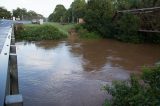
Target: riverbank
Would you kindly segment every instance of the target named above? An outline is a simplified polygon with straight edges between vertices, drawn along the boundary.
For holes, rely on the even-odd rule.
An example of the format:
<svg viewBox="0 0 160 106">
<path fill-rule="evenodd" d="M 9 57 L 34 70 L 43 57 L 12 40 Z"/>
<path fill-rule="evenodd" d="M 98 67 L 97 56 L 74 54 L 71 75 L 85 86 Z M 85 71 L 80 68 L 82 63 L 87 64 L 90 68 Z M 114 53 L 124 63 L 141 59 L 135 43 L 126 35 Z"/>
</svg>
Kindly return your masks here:
<svg viewBox="0 0 160 106">
<path fill-rule="evenodd" d="M 62 24 L 54 22 L 48 22 L 44 24 L 55 26 L 53 27 L 55 27 L 59 29 L 59 30 L 67 35 L 68 35 L 68 33 L 70 30 L 75 28 L 75 24 L 70 23 L 68 24 Z"/>
<path fill-rule="evenodd" d="M 131 77 L 129 81 L 117 81 L 112 83 L 112 86 L 108 85 L 104 87 L 108 94 L 112 95 L 112 101 L 106 99 L 104 106 L 147 106 L 159 106 L 160 104 L 159 97 L 160 99 L 160 66 L 158 65 L 151 68 L 143 68 L 143 72 L 141 77 L 140 79 L 135 76 L 136 75 L 131 75 Z"/>
<path fill-rule="evenodd" d="M 113 35 L 114 34 L 109 35 L 105 35 L 108 37 L 105 37 L 101 34 L 95 31 L 89 31 L 86 29 L 86 25 L 76 24 L 70 24 L 72 23 L 67 24 L 63 24 L 52 22 L 46 22 L 48 23 L 44 23 L 44 25 L 33 24 L 29 24 L 21 25 L 19 26 L 18 30 L 15 31 L 16 37 L 17 39 L 24 40 L 51 40 L 60 39 L 64 39 L 71 36 L 68 35 L 71 35 L 72 31 L 74 30 L 76 38 L 85 39 L 105 39 L 109 38 L 117 40 L 124 42 L 135 43 L 159 43 L 160 41 L 160 36 L 156 34 L 157 35 L 145 35 L 141 34 L 137 35 L 136 34 L 131 36 L 126 34 L 122 36 L 122 35 L 117 34 Z"/>
</svg>

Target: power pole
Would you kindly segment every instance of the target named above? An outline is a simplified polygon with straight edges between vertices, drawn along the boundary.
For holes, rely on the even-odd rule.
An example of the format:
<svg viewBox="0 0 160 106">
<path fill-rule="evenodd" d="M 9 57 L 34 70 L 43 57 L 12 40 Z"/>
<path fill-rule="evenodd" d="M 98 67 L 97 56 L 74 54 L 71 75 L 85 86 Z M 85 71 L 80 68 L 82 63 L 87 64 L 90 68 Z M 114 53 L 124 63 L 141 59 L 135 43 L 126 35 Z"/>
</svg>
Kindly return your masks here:
<svg viewBox="0 0 160 106">
<path fill-rule="evenodd" d="M 72 23 L 74 23 L 74 5 L 72 8 Z"/>
</svg>

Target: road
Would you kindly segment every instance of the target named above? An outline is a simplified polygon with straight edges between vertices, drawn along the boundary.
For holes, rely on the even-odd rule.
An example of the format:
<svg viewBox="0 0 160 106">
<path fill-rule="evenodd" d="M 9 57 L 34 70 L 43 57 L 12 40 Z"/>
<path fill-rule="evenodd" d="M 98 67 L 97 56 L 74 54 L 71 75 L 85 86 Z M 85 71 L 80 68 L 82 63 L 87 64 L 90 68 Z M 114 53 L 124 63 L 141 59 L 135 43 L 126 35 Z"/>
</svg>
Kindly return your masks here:
<svg viewBox="0 0 160 106">
<path fill-rule="evenodd" d="M 8 20 L 0 20 L 0 54 L 3 47 L 5 41 L 9 30 L 13 22 L 14 21 Z"/>
</svg>

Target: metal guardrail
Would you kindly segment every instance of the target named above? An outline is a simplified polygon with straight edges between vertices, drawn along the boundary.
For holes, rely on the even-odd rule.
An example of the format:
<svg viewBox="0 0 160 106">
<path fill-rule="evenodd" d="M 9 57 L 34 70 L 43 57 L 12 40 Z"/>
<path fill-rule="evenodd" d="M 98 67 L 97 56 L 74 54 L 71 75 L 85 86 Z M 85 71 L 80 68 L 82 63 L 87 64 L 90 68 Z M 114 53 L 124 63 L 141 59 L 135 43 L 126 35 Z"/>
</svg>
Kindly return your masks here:
<svg viewBox="0 0 160 106">
<path fill-rule="evenodd" d="M 17 62 L 17 58 L 15 42 L 13 26 L 13 24 L 9 31 L 5 42 L 0 55 L 0 106 L 22 106 L 23 104 L 23 99 L 21 94 L 19 94 L 18 79 L 18 73 Z"/>
</svg>

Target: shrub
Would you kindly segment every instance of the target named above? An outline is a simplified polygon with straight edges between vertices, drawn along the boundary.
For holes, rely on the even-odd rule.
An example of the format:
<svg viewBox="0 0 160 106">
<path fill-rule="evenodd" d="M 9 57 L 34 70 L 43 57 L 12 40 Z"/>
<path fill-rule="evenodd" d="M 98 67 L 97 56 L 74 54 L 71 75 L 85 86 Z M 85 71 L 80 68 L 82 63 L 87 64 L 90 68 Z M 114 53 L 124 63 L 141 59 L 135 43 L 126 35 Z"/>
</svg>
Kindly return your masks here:
<svg viewBox="0 0 160 106">
<path fill-rule="evenodd" d="M 145 33 L 142 35 L 143 37 L 144 42 L 154 43 L 158 43 L 156 44 L 160 43 L 160 34 L 156 33 Z"/>
<path fill-rule="evenodd" d="M 139 23 L 139 18 L 136 16 L 135 15 L 126 13 L 127 14 L 123 14 L 122 18 L 121 16 L 120 18 L 116 23 L 116 29 L 117 33 L 114 37 L 119 40 L 127 42 L 132 42 L 136 43 L 141 42 L 141 36 L 138 35 Z"/>
<path fill-rule="evenodd" d="M 160 104 L 160 66 L 157 66 L 153 68 L 145 68 L 142 76 L 142 80 L 139 79 L 134 76 L 131 76 L 131 78 L 129 82 L 127 81 L 117 81 L 113 82 L 112 86 L 108 86 L 108 85 L 103 88 L 106 90 L 111 96 L 112 94 L 112 100 L 110 101 L 106 99 L 104 106 L 159 106 Z"/>
<path fill-rule="evenodd" d="M 86 29 L 85 29 L 83 25 L 76 25 L 75 28 L 78 33 L 79 37 L 85 39 L 98 39 L 102 38 L 98 33 L 94 32 L 90 32 Z"/>
<path fill-rule="evenodd" d="M 57 29 L 57 28 L 51 25 L 24 25 L 23 28 L 15 31 L 16 37 L 17 39 L 30 40 L 49 40 L 60 39 L 65 38 L 68 36 Z"/>
</svg>

